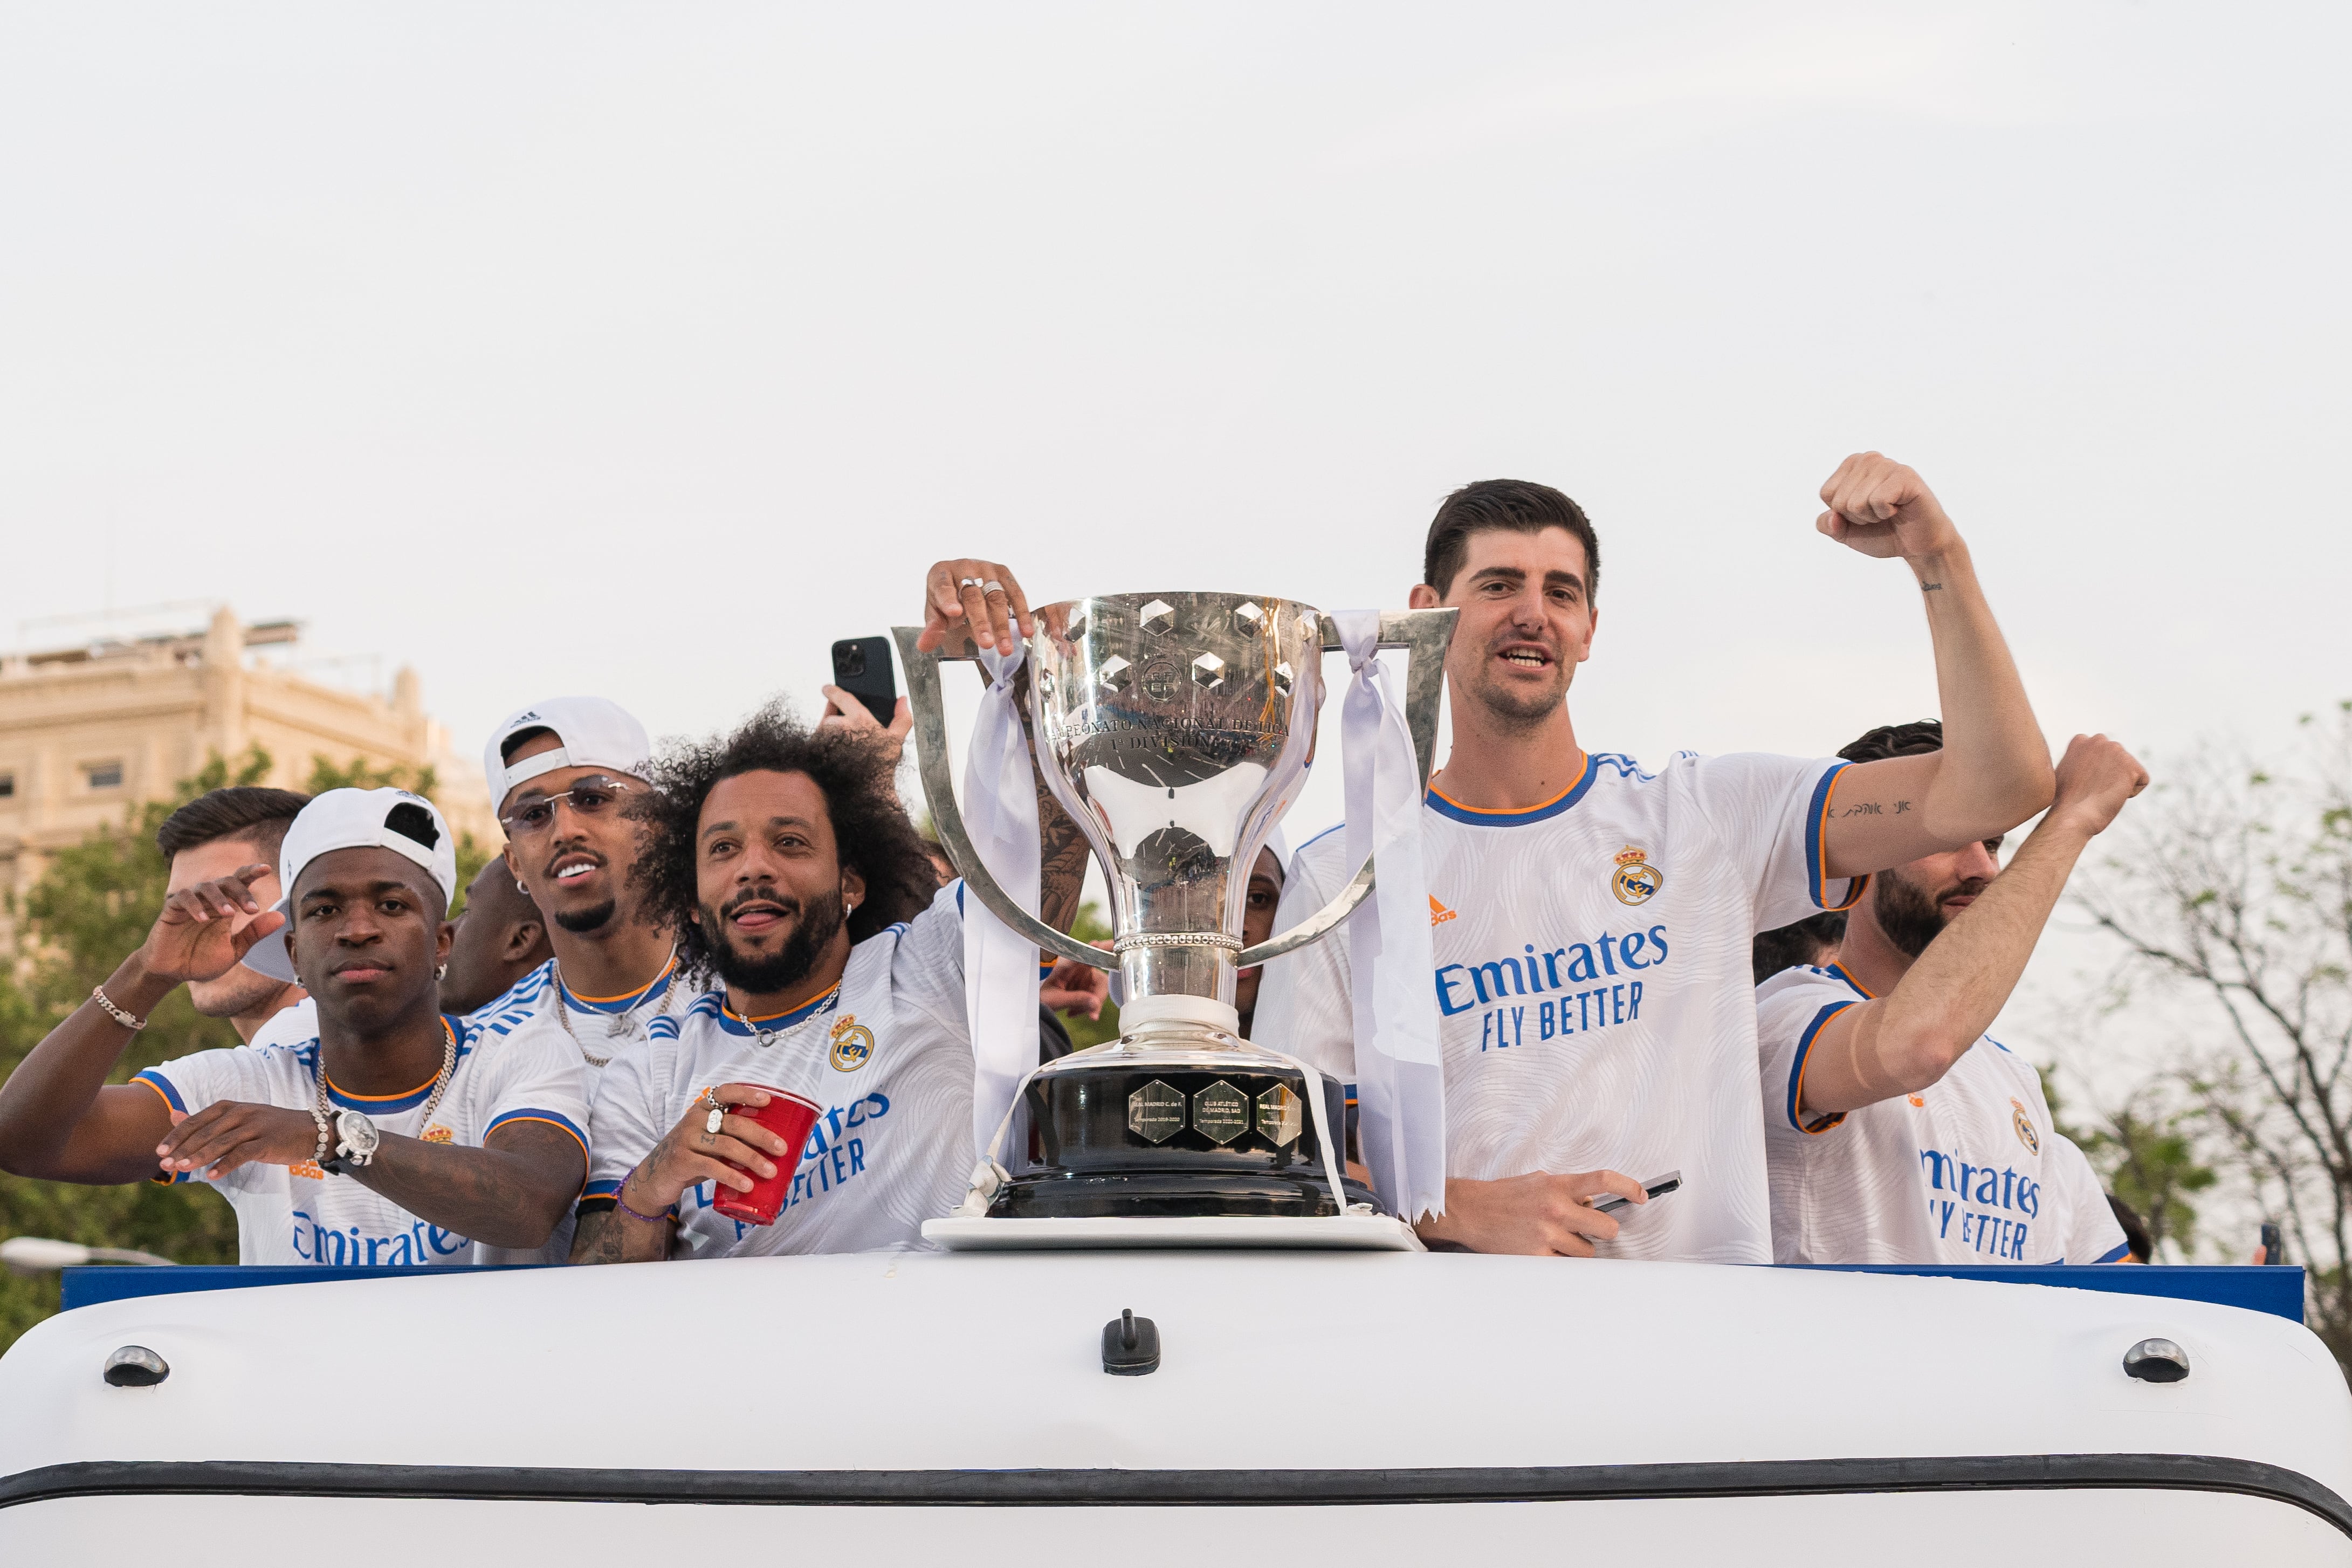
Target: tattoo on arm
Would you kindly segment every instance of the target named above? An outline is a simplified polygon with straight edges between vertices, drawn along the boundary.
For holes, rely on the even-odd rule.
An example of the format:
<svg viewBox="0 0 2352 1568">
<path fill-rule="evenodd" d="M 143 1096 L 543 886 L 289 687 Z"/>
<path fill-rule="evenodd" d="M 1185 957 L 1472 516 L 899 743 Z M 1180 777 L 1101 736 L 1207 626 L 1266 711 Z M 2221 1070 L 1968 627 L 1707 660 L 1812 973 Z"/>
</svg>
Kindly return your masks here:
<svg viewBox="0 0 2352 1568">
<path fill-rule="evenodd" d="M 1943 590 L 1944 584 L 1940 582 L 1925 582 L 1921 584 L 1922 593 L 1930 593 Z"/>
<path fill-rule="evenodd" d="M 1035 775 L 1041 839 L 1040 919 L 1058 931 L 1067 932 L 1076 922 L 1083 889 L 1089 847 L 1078 826 L 1046 788 L 1041 773 Z"/>
<path fill-rule="evenodd" d="M 576 1266 L 625 1262 L 623 1236 L 616 1214 L 611 1209 L 580 1215 L 569 1261 Z"/>
<path fill-rule="evenodd" d="M 1854 803 L 1836 815 L 1842 817 L 1849 817 L 1860 815 L 1884 815 L 1881 803 Z M 1908 803 L 1898 803 L 1898 813 Z"/>
<path fill-rule="evenodd" d="M 569 1133 L 543 1122 L 509 1122 L 493 1134 L 497 1143 L 481 1147 L 437 1144 L 387 1133 L 375 1162 L 352 1173 L 353 1178 L 428 1222 L 494 1247 L 530 1247 L 542 1245 L 577 1194 L 583 1171 L 580 1144 Z"/>
<path fill-rule="evenodd" d="M 1911 811 L 1911 804 L 1907 799 L 1895 802 L 1894 815 L 1902 815 Z"/>
</svg>

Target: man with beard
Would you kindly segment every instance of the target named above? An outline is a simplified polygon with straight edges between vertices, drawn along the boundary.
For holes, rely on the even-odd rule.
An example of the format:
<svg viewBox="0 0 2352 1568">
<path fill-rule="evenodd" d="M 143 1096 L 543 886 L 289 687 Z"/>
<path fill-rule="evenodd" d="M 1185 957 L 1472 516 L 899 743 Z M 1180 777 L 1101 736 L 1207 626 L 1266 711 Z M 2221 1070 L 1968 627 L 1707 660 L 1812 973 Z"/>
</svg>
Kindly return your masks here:
<svg viewBox="0 0 2352 1568">
<path fill-rule="evenodd" d="M 961 882 L 939 888 L 925 846 L 873 765 L 871 745 L 851 732 L 804 730 L 772 705 L 727 738 L 686 749 L 657 768 L 643 814 L 649 838 L 640 867 L 648 912 L 675 930 L 687 970 L 716 977 L 680 1016 L 653 1021 L 654 1048 L 615 1059 L 596 1095 L 596 1165 L 582 1205 L 572 1260 L 592 1263 L 920 1247 L 919 1226 L 961 1200 L 971 1173 L 973 1065 L 964 994 Z M 1055 806 L 1042 810 L 1042 919 L 1066 931 L 1076 918 L 1086 853 L 1075 825 Z M 762 1085 L 797 1094 L 823 1109 L 804 1145 L 795 1150 L 741 1111 L 766 1103 Z M 782 1168 L 793 1173 L 783 1208 L 765 1227 L 730 1219 L 714 1207 L 719 1186 L 741 1192 Z"/>
<path fill-rule="evenodd" d="M 478 1261 L 478 1247 L 537 1247 L 565 1212 L 586 1175 L 583 1072 L 559 1036 L 510 1016 L 453 1020 L 437 1012 L 436 967 L 445 959 L 456 868 L 448 826 L 430 803 L 405 791 L 336 789 L 311 800 L 286 834 L 278 878 L 287 895 L 267 909 L 253 891 L 268 868 L 255 862 L 172 894 L 145 942 L 0 1085 L 0 1166 L 16 1174 L 86 1184 L 211 1181 L 236 1211 L 241 1262 L 277 1265 L 455 1265 Z M 215 980 L 239 963 L 305 987 L 316 1004 L 320 1034 L 297 1045 L 212 1049 L 163 1063 L 119 1086 L 104 1080 L 148 1013 L 182 982 Z"/>
<path fill-rule="evenodd" d="M 277 884 L 276 863 L 289 827 L 310 797 L 291 791 L 257 786 L 231 786 L 213 790 L 174 810 L 159 827 L 156 842 L 168 865 L 167 896 L 228 876 L 249 863 L 267 867 L 249 889 L 264 909 L 277 902 L 282 892 Z M 190 1000 L 198 1015 L 227 1018 L 242 1041 L 251 1045 L 266 1027 L 270 1037 L 260 1043 L 316 1033 L 315 1014 L 299 984 L 274 979 L 239 963 L 216 978 L 190 983 Z M 240 912 L 233 920 L 237 931 L 253 918 Z"/>
<path fill-rule="evenodd" d="M 1788 968 L 1756 990 L 1776 1260 L 1786 1263 L 2110 1263 L 2129 1258 L 2126 1238 L 2082 1152 L 2053 1130 L 2037 1070 L 1983 1033 L 2010 995 L 2079 856 L 2148 780 L 2143 768 L 2114 741 L 2076 735 L 2057 767 L 2055 801 L 2004 870 L 1994 837 L 1884 870 L 1849 919 L 1837 960 L 1824 967 Z M 1934 754 L 1941 746 L 1941 726 L 1931 721 L 1874 730 L 1839 753 L 1854 762 Z"/>
<path fill-rule="evenodd" d="M 574 1042 L 593 1082 L 616 1054 L 643 1045 L 649 1019 L 683 1006 L 671 935 L 660 924 L 640 918 L 630 878 L 638 854 L 638 829 L 625 809 L 645 793 L 651 747 L 643 725 L 614 701 L 597 697 L 558 697 L 519 710 L 495 730 L 483 757 L 488 786 L 508 836 L 503 858 L 513 880 L 545 916 L 551 957 L 498 998 L 496 1007 L 545 1011 Z"/>
<path fill-rule="evenodd" d="M 487 1007 L 551 961 L 546 918 L 521 889 L 503 858 L 486 862 L 466 889 L 464 911 L 453 924 L 451 949 L 439 985 L 441 1010 L 461 1016 Z"/>
<path fill-rule="evenodd" d="M 1821 531 L 1865 555 L 1903 558 L 1923 596 L 1951 745 L 1946 753 L 1861 763 L 1755 755 L 1673 757 L 1654 776 L 1625 756 L 1584 752 L 1565 701 L 1572 675 L 1594 647 L 1599 563 L 1596 533 L 1580 508 L 1550 487 L 1511 480 L 1476 482 L 1446 498 L 1429 530 L 1415 607 L 1460 606 L 1445 668 L 1454 742 L 1421 816 L 1445 1101 L 1444 1213 L 1412 1216 L 1431 1242 L 1483 1251 L 1760 1263 L 1772 1256 L 1749 973 L 1752 936 L 1860 896 L 1866 873 L 2007 831 L 2049 801 L 2049 752 L 1957 531 L 1916 472 L 1870 452 L 1847 458 L 1822 489 Z M 1353 1082 L 1349 943 L 1328 940 L 1267 965 L 1253 1037 Z M 1354 874 L 1339 833 L 1300 851 L 1284 892 L 1279 928 L 1322 906 Z M 1636 1181 L 1681 1172 L 1681 1191 L 1646 1206 Z M 1608 1194 L 1635 1205 L 1614 1220 L 1591 1206 Z M 1378 1170 L 1380 1128 L 1365 1121 L 1366 1152 Z"/>
</svg>

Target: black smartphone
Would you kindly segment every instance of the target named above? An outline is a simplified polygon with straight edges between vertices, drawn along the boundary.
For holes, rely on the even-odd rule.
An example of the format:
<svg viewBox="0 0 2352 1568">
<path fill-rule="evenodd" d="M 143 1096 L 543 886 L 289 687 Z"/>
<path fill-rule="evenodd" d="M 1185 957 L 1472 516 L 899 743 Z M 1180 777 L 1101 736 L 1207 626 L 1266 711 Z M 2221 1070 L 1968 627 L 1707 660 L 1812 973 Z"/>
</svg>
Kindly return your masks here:
<svg viewBox="0 0 2352 1568">
<path fill-rule="evenodd" d="M 1654 1199 L 1677 1190 L 1681 1184 L 1680 1172 L 1676 1170 L 1644 1182 L 1643 1185 L 1647 1196 Z M 1597 1213 L 1610 1214 L 1633 1205 L 1631 1199 L 1613 1194 L 1601 1200 L 1593 1205 Z"/>
<path fill-rule="evenodd" d="M 893 721 L 898 699 L 889 638 L 877 636 L 835 641 L 832 648 L 834 684 L 858 699 L 880 724 L 887 726 Z"/>
<path fill-rule="evenodd" d="M 2260 1228 L 2260 1244 L 2263 1249 L 2263 1263 L 2266 1265 L 2279 1265 L 2284 1262 L 2282 1227 L 2276 1222 L 2263 1222 Z"/>
</svg>

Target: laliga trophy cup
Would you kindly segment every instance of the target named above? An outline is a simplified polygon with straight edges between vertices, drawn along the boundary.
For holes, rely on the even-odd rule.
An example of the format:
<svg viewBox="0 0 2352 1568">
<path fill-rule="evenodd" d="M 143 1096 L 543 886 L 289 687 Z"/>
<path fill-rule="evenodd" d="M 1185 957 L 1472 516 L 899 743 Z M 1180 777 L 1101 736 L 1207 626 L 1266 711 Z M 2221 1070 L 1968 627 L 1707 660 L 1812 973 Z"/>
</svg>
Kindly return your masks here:
<svg viewBox="0 0 2352 1568">
<path fill-rule="evenodd" d="M 913 707 L 920 775 L 942 845 L 975 896 L 1011 928 L 1052 952 L 1123 974 L 1122 1037 L 1040 1068 L 1025 1089 L 1043 1162 L 997 1188 L 980 1218 L 976 1201 L 925 1232 L 950 1245 L 1024 1245 L 1013 1233 L 1050 1230 L 1088 1242 L 1174 1239 L 1167 1222 L 1254 1216 L 1190 1239 L 1233 1241 L 1275 1217 L 1401 1226 L 1379 1216 L 1371 1192 L 1343 1175 L 1341 1086 L 1281 1055 L 1285 1043 L 1237 1037 L 1235 973 L 1331 933 L 1372 889 L 1369 862 L 1329 905 L 1293 929 L 1245 951 L 1241 935 L 1249 870 L 1308 769 L 1324 692 L 1320 656 L 1341 646 L 1334 625 L 1310 606 L 1285 599 L 1201 592 L 1085 598 L 1040 609 L 1028 647 L 1026 709 L 1033 751 L 1047 786 L 1085 833 L 1108 878 L 1116 938 L 1109 954 L 1049 929 L 1003 893 L 972 848 L 950 783 L 937 659 L 976 657 L 972 646 L 919 653 L 917 628 L 896 628 Z M 1405 710 L 1424 783 L 1431 765 L 1445 650 L 1455 610 L 1383 613 L 1380 645 L 1410 649 Z M 1110 1226 L 1022 1225 L 1035 1220 L 1122 1222 Z"/>
</svg>

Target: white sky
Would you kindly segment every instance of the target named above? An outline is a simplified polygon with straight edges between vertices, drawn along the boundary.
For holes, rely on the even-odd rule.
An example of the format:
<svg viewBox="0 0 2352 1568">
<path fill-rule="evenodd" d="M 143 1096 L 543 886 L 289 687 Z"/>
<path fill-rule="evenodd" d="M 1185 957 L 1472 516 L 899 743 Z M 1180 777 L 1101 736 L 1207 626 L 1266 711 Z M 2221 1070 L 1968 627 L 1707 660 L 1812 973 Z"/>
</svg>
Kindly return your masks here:
<svg viewBox="0 0 2352 1568">
<path fill-rule="evenodd" d="M 608 691 L 665 734 L 716 728 L 773 690 L 812 694 L 832 640 L 908 618 L 927 561 L 968 551 L 1013 562 L 1035 597 L 1183 586 L 1287 594 L 1329 608 L 1402 603 L 1436 498 L 1472 477 L 1532 477 L 1578 496 L 1602 531 L 1601 637 L 1573 696 L 1585 742 L 1656 761 L 1675 748 L 1827 752 L 1869 724 L 1934 710 L 1928 650 L 1907 574 L 1816 537 L 1814 489 L 1847 451 L 1875 446 L 1919 467 L 1968 533 L 2052 736 L 2102 727 L 2157 753 L 2209 734 L 2268 745 L 2298 713 L 2349 692 L 2341 433 L 2347 413 L 2346 12 L 2167 4 L 1992 7 L 1254 5 L 1161 6 L 5 5 L 0 5 L 0 510 L 10 549 L 0 623 L 158 600 L 226 596 L 248 616 L 303 616 L 311 651 L 406 661 L 467 755 L 504 710 L 561 690 Z M 1294 827 L 1337 816 L 1338 769 L 1325 768 Z"/>
</svg>

